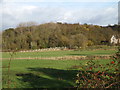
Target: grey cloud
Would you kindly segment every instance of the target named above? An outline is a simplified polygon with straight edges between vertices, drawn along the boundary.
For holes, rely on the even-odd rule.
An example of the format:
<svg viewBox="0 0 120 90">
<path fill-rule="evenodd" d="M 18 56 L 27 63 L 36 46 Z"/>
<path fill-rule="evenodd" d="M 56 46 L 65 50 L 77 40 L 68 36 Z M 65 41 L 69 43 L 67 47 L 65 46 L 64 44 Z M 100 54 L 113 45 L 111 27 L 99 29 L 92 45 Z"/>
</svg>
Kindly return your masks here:
<svg viewBox="0 0 120 90">
<path fill-rule="evenodd" d="M 102 10 L 96 14 L 97 15 L 91 18 L 87 21 L 89 23 L 102 25 L 115 24 L 117 24 L 117 8 L 108 8 L 104 10 Z M 109 9 L 110 9 L 110 10 L 109 11 Z M 116 13 L 116 14 L 115 15 L 115 13 Z"/>
<path fill-rule="evenodd" d="M 115 8 L 113 8 L 109 7 L 104 10 L 99 10 L 98 12 L 98 9 L 88 9 L 84 8 L 76 9 L 72 8 L 74 9 L 59 7 L 45 7 L 29 6 L 9 6 L 9 5 L 4 8 L 3 17 L 3 26 L 4 24 L 3 28 L 5 29 L 10 27 L 14 27 L 18 24 L 22 22 L 34 21 L 40 23 L 44 23 L 53 21 L 54 22 L 59 21 L 71 23 L 78 23 L 76 22 L 84 23 L 99 24 L 101 25 L 112 24 L 116 23 L 117 18 L 117 14 L 114 13 L 117 13 L 117 9 Z"/>
</svg>

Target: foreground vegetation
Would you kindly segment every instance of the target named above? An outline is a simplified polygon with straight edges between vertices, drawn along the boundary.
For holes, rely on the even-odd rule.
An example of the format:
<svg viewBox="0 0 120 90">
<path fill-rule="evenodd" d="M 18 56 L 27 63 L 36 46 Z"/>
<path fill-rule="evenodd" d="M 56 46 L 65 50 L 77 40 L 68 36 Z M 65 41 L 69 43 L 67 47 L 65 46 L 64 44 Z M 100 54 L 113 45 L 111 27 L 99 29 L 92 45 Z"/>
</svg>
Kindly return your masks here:
<svg viewBox="0 0 120 90">
<path fill-rule="evenodd" d="M 104 65 L 99 63 L 95 63 L 95 62 L 91 60 L 86 63 L 87 64 L 86 66 L 80 65 L 80 67 L 81 67 L 83 71 L 79 71 L 78 75 L 77 73 L 77 78 L 76 83 L 78 84 L 78 88 L 120 88 L 120 75 L 119 77 L 120 73 L 119 67 L 120 61 L 120 47 L 118 47 L 118 52 L 113 56 L 112 61 Z M 99 69 L 100 67 L 101 69 L 96 72 L 94 72 L 94 70 Z M 91 71 L 88 71 L 89 70 Z"/>
</svg>

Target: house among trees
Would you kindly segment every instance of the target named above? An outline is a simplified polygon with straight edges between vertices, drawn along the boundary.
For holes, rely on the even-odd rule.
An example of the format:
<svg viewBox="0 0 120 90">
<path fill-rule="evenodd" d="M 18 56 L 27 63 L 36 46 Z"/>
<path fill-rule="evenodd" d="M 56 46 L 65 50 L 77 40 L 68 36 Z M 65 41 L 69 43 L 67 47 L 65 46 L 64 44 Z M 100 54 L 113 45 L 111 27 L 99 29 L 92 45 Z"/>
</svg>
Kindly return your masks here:
<svg viewBox="0 0 120 90">
<path fill-rule="evenodd" d="M 111 40 L 111 44 L 120 44 L 120 37 L 116 36 L 117 35 L 112 35 Z"/>
</svg>

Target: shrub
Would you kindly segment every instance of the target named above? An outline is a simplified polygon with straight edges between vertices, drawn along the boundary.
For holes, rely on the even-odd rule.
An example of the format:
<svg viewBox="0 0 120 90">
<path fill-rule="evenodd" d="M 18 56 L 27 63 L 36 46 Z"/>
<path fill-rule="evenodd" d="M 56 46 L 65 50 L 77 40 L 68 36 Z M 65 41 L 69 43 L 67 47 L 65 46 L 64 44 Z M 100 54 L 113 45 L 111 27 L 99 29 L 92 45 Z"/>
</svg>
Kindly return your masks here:
<svg viewBox="0 0 120 90">
<path fill-rule="evenodd" d="M 120 56 L 120 48 L 119 46 L 118 51 L 113 57 L 113 60 L 106 64 L 102 64 L 96 63 L 96 62 L 92 60 L 88 61 L 85 65 L 81 65 L 80 67 L 81 71 L 80 70 L 76 76 L 76 80 L 77 88 L 119 88 L 120 80 L 120 76 L 119 78 L 120 72 L 119 72 Z"/>
</svg>

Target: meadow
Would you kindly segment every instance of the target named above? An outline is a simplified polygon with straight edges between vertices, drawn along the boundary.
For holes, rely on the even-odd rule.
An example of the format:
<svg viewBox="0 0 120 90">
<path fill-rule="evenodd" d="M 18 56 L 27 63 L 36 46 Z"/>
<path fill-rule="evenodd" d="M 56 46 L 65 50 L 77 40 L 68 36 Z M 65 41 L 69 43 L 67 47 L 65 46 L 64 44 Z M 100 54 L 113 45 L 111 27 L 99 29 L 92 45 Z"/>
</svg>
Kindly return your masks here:
<svg viewBox="0 0 120 90">
<path fill-rule="evenodd" d="M 76 74 L 82 69 L 78 66 L 84 65 L 90 60 L 26 60 L 22 59 L 24 60 L 12 60 L 11 63 L 9 76 L 10 82 L 10 88 L 51 88 L 68 87 L 75 87 L 76 85 L 75 81 L 76 79 Z M 91 55 L 112 55 L 116 53 L 116 50 L 98 50 L 88 51 L 72 50 L 70 51 L 56 51 L 38 52 L 18 52 L 13 56 L 16 57 L 55 57 L 64 56 L 68 56 Z M 3 88 L 7 88 L 8 86 L 8 68 L 9 59 L 7 59 L 2 61 L 3 73 Z M 94 60 L 95 63 L 99 63 L 104 65 L 111 62 L 112 60 L 113 59 L 109 60 L 105 59 L 103 60 Z M 10 58 L 10 57 L 9 53 L 3 53 L 3 58 Z M 100 68 L 92 70 L 95 72 L 99 70 L 100 70 Z M 113 71 L 111 68 L 111 72 Z"/>
<path fill-rule="evenodd" d="M 117 51 L 115 50 L 92 50 L 94 51 L 89 50 L 91 51 L 85 50 L 80 51 L 82 50 L 67 50 L 69 51 L 65 50 L 66 51 L 62 50 L 64 51 L 49 51 L 35 52 L 16 52 L 14 56 L 14 57 L 18 58 L 23 57 L 21 58 L 28 57 L 53 57 L 68 56 L 83 56 L 98 55 L 111 55 L 115 53 Z M 3 52 L 2 54 L 2 58 L 10 58 L 10 53 L 8 52 Z"/>
</svg>

